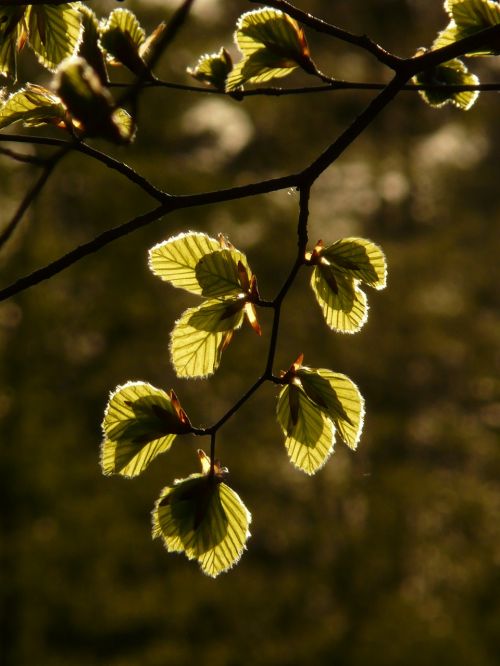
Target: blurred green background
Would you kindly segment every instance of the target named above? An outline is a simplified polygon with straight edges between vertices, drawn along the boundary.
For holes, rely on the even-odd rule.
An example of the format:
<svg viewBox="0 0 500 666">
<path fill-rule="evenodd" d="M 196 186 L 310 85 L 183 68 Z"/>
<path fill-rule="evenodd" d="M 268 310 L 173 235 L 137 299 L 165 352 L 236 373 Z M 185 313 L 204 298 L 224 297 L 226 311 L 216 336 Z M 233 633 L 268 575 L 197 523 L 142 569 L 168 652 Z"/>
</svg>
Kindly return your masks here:
<svg viewBox="0 0 500 666">
<path fill-rule="evenodd" d="M 327 329 L 303 273 L 286 302 L 275 370 L 286 369 L 301 351 L 307 364 L 349 374 L 366 398 L 367 415 L 358 453 L 340 445 L 325 467 L 312 479 L 290 467 L 274 415 L 276 388 L 265 385 L 224 428 L 218 438 L 218 454 L 231 471 L 231 483 L 253 513 L 252 536 L 239 566 L 213 581 L 180 555 L 170 555 L 150 537 L 150 510 L 163 485 L 197 470 L 196 448 L 209 443 L 195 438 L 182 439 L 136 480 L 103 477 L 99 468 L 100 423 L 109 391 L 129 379 L 141 379 L 177 392 L 193 423 L 202 426 L 215 422 L 261 373 L 271 322 L 264 311 L 262 340 L 249 329 L 238 332 L 214 379 L 192 382 L 177 380 L 168 361 L 168 333 L 178 315 L 198 300 L 159 281 L 146 268 L 148 247 L 182 230 L 224 232 L 248 256 L 264 297 L 273 298 L 294 259 L 297 194 L 285 192 L 176 213 L 86 259 L 60 275 L 0 305 L 0 410 L 2 666 L 151 666 L 200 664 L 282 666 L 294 664 L 496 666 L 500 652 L 500 461 L 499 168 L 500 134 L 498 93 L 483 94 L 470 112 L 429 109 L 415 93 L 403 93 L 319 181 L 312 192 L 310 241 L 332 241 L 344 235 L 364 235 L 383 245 L 389 262 L 388 289 L 369 293 L 369 323 L 355 336 L 337 336 Z M 290 173 L 308 164 L 364 107 L 373 93 L 347 92 L 281 98 L 253 97 L 241 103 L 217 96 L 160 90 L 143 93 L 137 141 L 128 149 L 97 143 L 173 194 L 205 191 Z M 65 158 L 0 258 L 2 286 L 98 234 L 153 206 L 147 197 L 118 175 L 76 153 Z M 410 56 L 419 46 L 429 46 L 446 19 L 440 2 L 432 0 L 303 1 L 299 6 L 349 30 L 366 33 L 397 55 Z M 159 72 L 166 79 L 189 83 L 185 70 L 202 54 L 229 45 L 237 16 L 255 5 L 225 0 L 197 0 L 193 16 L 166 57 Z M 307 30 L 311 50 L 321 69 L 338 78 L 385 81 L 388 75 L 365 54 Z M 2 218 L 6 223 L 37 171 L 1 156 Z M 153 3 L 125 2 L 151 30 L 178 3 L 159 1 Z M 469 65 L 487 81 L 500 80 L 500 62 L 475 59 Z M 20 76 L 47 82 L 29 54 L 23 54 Z M 293 75 L 284 85 L 309 84 L 305 76 Z M 94 2 L 103 13 L 117 3 Z"/>
</svg>

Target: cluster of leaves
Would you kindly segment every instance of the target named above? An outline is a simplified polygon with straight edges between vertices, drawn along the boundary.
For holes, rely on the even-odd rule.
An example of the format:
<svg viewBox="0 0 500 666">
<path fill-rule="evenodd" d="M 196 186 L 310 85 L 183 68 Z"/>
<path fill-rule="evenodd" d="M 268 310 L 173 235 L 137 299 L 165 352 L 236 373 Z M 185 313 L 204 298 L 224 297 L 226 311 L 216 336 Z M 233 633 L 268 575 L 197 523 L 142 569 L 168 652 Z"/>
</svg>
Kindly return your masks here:
<svg viewBox="0 0 500 666">
<path fill-rule="evenodd" d="M 257 333 L 261 334 L 256 308 L 262 304 L 256 280 L 245 255 L 221 235 L 217 240 L 202 233 L 189 232 L 180 234 L 154 246 L 149 253 L 149 267 L 160 279 L 205 299 L 200 306 L 187 309 L 173 327 L 170 349 L 173 366 L 178 377 L 198 378 L 213 374 L 219 366 L 223 352 L 245 319 Z M 153 535 L 162 537 L 168 550 L 185 552 L 188 557 L 197 559 L 205 573 L 214 576 L 231 566 L 239 559 L 247 538 L 250 515 L 235 492 L 222 482 L 228 471 L 202 453 L 203 471 L 164 489 L 153 511 Z M 281 386 L 277 404 L 277 418 L 285 436 L 285 446 L 292 464 L 310 475 L 323 466 L 333 451 L 336 434 L 353 450 L 357 447 L 363 423 L 364 409 L 363 399 L 355 384 L 343 374 L 304 366 L 302 354 L 288 371 L 270 379 Z M 118 388 L 110 397 L 103 424 L 104 438 L 100 465 L 104 473 L 133 477 L 141 473 L 156 456 L 169 450 L 178 435 L 214 435 L 213 431 L 194 428 L 173 391 L 166 392 L 143 382 L 130 382 Z M 366 297 L 359 287 L 360 282 L 379 289 L 386 285 L 386 262 L 381 249 L 367 239 L 345 238 L 325 247 L 320 243 L 304 256 L 304 264 L 312 267 L 312 289 L 330 327 L 338 331 L 353 333 L 366 321 Z"/>
<path fill-rule="evenodd" d="M 429 70 L 425 70 L 417 75 L 414 80 L 418 84 L 430 86 L 427 90 L 422 90 L 421 95 L 428 104 L 438 108 L 450 103 L 463 110 L 469 110 L 477 99 L 480 92 L 472 90 L 465 90 L 456 92 L 448 91 L 442 87 L 438 89 L 432 89 L 432 86 L 444 86 L 448 85 L 467 86 L 476 86 L 480 83 L 477 76 L 469 72 L 466 66 L 461 59 L 456 58 Z M 500 23 L 500 3 L 496 0 L 445 0 L 444 7 L 450 19 L 448 26 L 439 34 L 432 45 L 432 51 L 441 48 Z M 484 46 L 470 53 L 466 56 L 485 56 L 498 55 L 500 51 L 499 43 L 488 43 L 486 40 Z"/>
<path fill-rule="evenodd" d="M 77 136 L 100 136 L 116 143 L 128 143 L 133 140 L 135 132 L 134 122 L 126 110 L 117 105 L 109 91 L 107 66 L 121 64 L 139 76 L 150 77 L 148 62 L 164 27 L 163 23 L 147 38 L 135 15 L 127 9 L 114 9 L 107 18 L 100 21 L 89 7 L 78 2 L 59 5 L 28 5 L 0 10 L 0 75 L 16 80 L 17 76 L 17 56 L 26 44 L 30 45 L 42 65 L 55 73 L 51 89 L 30 83 L 6 97 L 0 107 L 0 129 L 18 121 L 29 127 L 49 124 L 63 129 Z"/>
</svg>

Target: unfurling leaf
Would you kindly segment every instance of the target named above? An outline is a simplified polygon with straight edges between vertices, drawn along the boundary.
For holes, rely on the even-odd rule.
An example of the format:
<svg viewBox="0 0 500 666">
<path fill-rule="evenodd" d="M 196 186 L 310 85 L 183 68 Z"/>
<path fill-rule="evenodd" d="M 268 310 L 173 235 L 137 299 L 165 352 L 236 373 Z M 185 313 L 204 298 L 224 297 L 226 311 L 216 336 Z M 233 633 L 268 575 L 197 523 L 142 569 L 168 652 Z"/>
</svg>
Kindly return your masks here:
<svg viewBox="0 0 500 666">
<path fill-rule="evenodd" d="M 168 552 L 184 552 L 187 557 L 198 561 L 203 572 L 213 578 L 231 568 L 240 558 L 250 535 L 249 528 L 251 516 L 240 498 L 223 480 L 227 471 L 219 466 L 214 466 L 214 473 L 210 474 L 210 465 L 204 465 L 204 473 L 194 474 L 187 478 L 179 480 L 163 489 L 153 511 L 153 538 L 161 537 Z"/>
<path fill-rule="evenodd" d="M 351 449 L 356 449 L 362 429 L 364 414 L 364 401 L 357 387 L 347 376 L 324 369 L 314 369 L 294 363 L 283 378 L 287 383 L 281 391 L 278 399 L 277 412 L 278 421 L 286 437 L 285 444 L 292 463 L 307 474 L 312 474 L 322 467 L 333 451 L 336 431 Z"/>
<path fill-rule="evenodd" d="M 82 16 L 79 10 L 79 3 L 75 2 L 58 5 L 43 4 L 37 5 L 30 5 L 27 10 L 26 18 L 28 26 L 29 43 L 42 65 L 49 69 L 54 70 L 64 60 L 77 52 L 82 36 Z"/>
<path fill-rule="evenodd" d="M 290 460 L 295 466 L 308 474 L 312 475 L 324 465 L 334 450 L 335 432 L 332 422 L 323 411 L 308 398 L 300 386 L 291 384 L 284 387 L 281 391 L 278 399 L 277 412 L 278 421 L 286 437 L 285 444 Z"/>
<path fill-rule="evenodd" d="M 184 233 L 156 245 L 149 251 L 149 265 L 152 272 L 163 280 L 170 282 L 173 286 L 185 289 L 192 293 L 211 298 L 242 294 L 245 290 L 238 266 L 240 262 L 247 273 L 251 274 L 245 255 L 234 248 L 223 248 L 220 241 L 212 238 L 205 234 L 189 232 Z"/>
<path fill-rule="evenodd" d="M 327 369 L 315 369 L 303 366 L 297 370 L 296 376 L 308 398 L 314 402 L 331 419 L 343 441 L 352 449 L 356 449 L 362 430 L 364 415 L 364 401 L 356 385 L 345 375 L 333 372 Z"/>
<path fill-rule="evenodd" d="M 467 68 L 463 62 L 458 59 L 454 59 L 429 70 L 425 70 L 413 78 L 416 84 L 432 86 L 440 85 L 444 86 L 449 85 L 454 85 L 475 86 L 479 84 L 479 79 L 473 74 L 469 73 Z M 438 108 L 450 103 L 463 110 L 469 110 L 477 99 L 479 95 L 479 91 L 462 91 L 454 92 L 446 89 L 438 90 L 427 89 L 419 91 L 420 95 L 430 106 Z"/>
<path fill-rule="evenodd" d="M 309 257 L 309 261 L 314 267 L 311 279 L 311 286 L 322 309 L 327 325 L 340 332 L 353 333 L 359 330 L 367 319 L 368 308 L 366 296 L 358 284 L 364 284 L 379 290 L 386 286 L 386 261 L 382 250 L 372 242 L 361 238 L 344 238 L 327 247 L 319 243 Z"/>
<path fill-rule="evenodd" d="M 173 391 L 167 393 L 144 382 L 129 382 L 117 388 L 111 395 L 107 405 L 102 426 L 104 435 L 101 451 L 101 465 L 104 474 L 120 474 L 127 477 L 133 477 L 139 475 L 155 457 L 169 449 L 177 435 L 185 434 L 191 432 L 191 424 Z"/>
<path fill-rule="evenodd" d="M 123 109 L 116 109 L 113 99 L 107 88 L 103 86 L 96 72 L 81 58 L 75 57 L 64 61 L 58 69 L 55 81 L 55 87 L 56 91 L 85 135 L 102 137 L 117 143 L 129 143 L 134 137 L 134 125 L 128 113 Z"/>
<path fill-rule="evenodd" d="M 242 54 L 242 59 L 234 67 L 227 79 L 226 90 L 231 92 L 246 82 L 255 83 L 261 83 L 271 79 L 286 76 L 299 66 L 309 73 L 316 73 L 316 68 L 310 57 L 309 49 L 303 30 L 295 20 L 279 10 L 264 7 L 244 14 L 239 18 L 236 31 L 234 36 L 236 44 Z"/>
<path fill-rule="evenodd" d="M 451 19 L 447 27 L 439 34 L 432 46 L 433 51 L 500 23 L 500 4 L 495 0 L 445 0 L 444 7 Z M 488 42 L 465 55 L 469 56 L 499 55 L 500 51 L 500 41 L 497 37 L 495 42 Z"/>
<path fill-rule="evenodd" d="M 226 80 L 233 67 L 232 60 L 229 53 L 224 47 L 217 53 L 201 55 L 195 67 L 187 69 L 188 73 L 194 78 L 207 84 L 211 85 L 220 90 L 225 90 Z"/>
<path fill-rule="evenodd" d="M 48 90 L 40 86 L 28 83 L 26 87 L 10 95 L 0 107 L 0 128 L 3 128 L 13 123 L 21 121 L 25 127 L 30 127 L 50 123 L 58 124 L 64 122 L 66 114 L 66 109 L 60 98 Z"/>
<path fill-rule="evenodd" d="M 103 49 L 109 54 L 111 64 L 122 64 L 137 75 L 141 76 L 149 70 L 139 51 L 145 40 L 145 33 L 136 16 L 130 10 L 119 8 L 112 11 L 106 21 L 101 24 L 101 37 L 100 42 Z"/>
<path fill-rule="evenodd" d="M 171 356 L 175 371 L 179 377 L 205 377 L 213 374 L 220 364 L 222 353 L 231 339 L 233 331 L 241 327 L 244 317 L 245 299 L 228 299 L 224 300 L 208 300 L 200 306 L 186 310 L 176 323 L 171 338 Z"/>
</svg>

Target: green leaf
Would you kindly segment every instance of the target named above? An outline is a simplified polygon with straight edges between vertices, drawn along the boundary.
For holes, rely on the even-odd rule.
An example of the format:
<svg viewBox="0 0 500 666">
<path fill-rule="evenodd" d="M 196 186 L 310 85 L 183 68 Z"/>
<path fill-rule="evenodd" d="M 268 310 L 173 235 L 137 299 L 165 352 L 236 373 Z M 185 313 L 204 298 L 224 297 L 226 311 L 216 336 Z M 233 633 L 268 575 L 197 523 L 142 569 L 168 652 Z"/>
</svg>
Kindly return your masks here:
<svg viewBox="0 0 500 666">
<path fill-rule="evenodd" d="M 96 14 L 86 5 L 80 4 L 79 9 L 82 18 L 83 32 L 83 36 L 78 51 L 78 55 L 84 59 L 94 70 L 98 76 L 102 84 L 106 85 L 108 81 L 108 77 L 104 57 L 101 49 L 99 45 L 99 23 Z"/>
<path fill-rule="evenodd" d="M 161 537 L 168 552 L 184 552 L 187 557 L 198 561 L 203 572 L 213 578 L 235 565 L 244 551 L 246 542 L 250 535 L 249 529 L 251 515 L 236 492 L 223 482 L 217 476 L 194 474 L 186 479 L 179 480 L 163 489 L 153 511 L 153 538 Z"/>
<path fill-rule="evenodd" d="M 454 59 L 436 67 L 430 70 L 425 70 L 414 77 L 414 83 L 424 85 L 479 85 L 479 79 L 474 75 L 470 73 L 464 63 L 458 59 Z M 423 90 L 418 93 L 430 106 L 438 108 L 450 103 L 463 110 L 469 110 L 479 96 L 479 91 L 469 91 L 455 92 L 443 90 Z"/>
<path fill-rule="evenodd" d="M 387 267 L 384 253 L 375 243 L 363 238 L 345 238 L 339 240 L 327 247 L 321 249 L 320 256 L 326 259 L 335 270 L 350 276 L 377 290 L 382 289 L 386 286 Z"/>
<path fill-rule="evenodd" d="M 296 371 L 296 376 L 300 381 L 305 394 L 332 419 L 336 429 L 346 444 L 352 449 L 356 449 L 362 430 L 364 415 L 364 401 L 356 385 L 345 375 L 333 372 L 327 369 L 314 369 L 303 366 Z"/>
<path fill-rule="evenodd" d="M 155 457 L 169 449 L 177 435 L 191 432 L 191 426 L 174 393 L 169 394 L 144 382 L 130 382 L 119 387 L 110 395 L 102 426 L 104 435 L 101 451 L 101 465 L 104 474 L 120 474 L 127 477 L 134 477 L 140 474 Z"/>
<path fill-rule="evenodd" d="M 368 313 L 368 308 L 366 296 L 362 290 L 358 287 L 356 281 L 346 275 L 336 271 L 331 267 L 321 265 L 314 267 L 311 278 L 311 286 L 325 318 L 327 325 L 334 330 L 345 333 L 355 333 L 363 326 L 367 319 Z"/>
<path fill-rule="evenodd" d="M 286 76 L 298 67 L 302 67 L 305 71 L 316 74 L 316 69 L 311 59 L 306 39 L 303 31 L 296 21 L 281 11 L 267 7 L 245 13 L 239 19 L 234 37 L 237 45 L 243 57 L 241 61 L 237 63 L 227 79 L 226 90 L 231 91 L 247 82 L 254 83 L 260 83 L 273 78 Z"/>
<path fill-rule="evenodd" d="M 29 43 L 41 64 L 52 71 L 66 58 L 77 52 L 82 36 L 83 25 L 78 2 L 59 5 L 29 5 L 27 12 L 27 18 L 29 33 Z"/>
<path fill-rule="evenodd" d="M 442 47 L 500 23 L 500 4 L 494 0 L 445 0 L 445 8 L 451 19 L 450 23 L 438 36 L 434 42 L 432 48 L 434 50 Z M 493 44 L 487 44 L 466 55 L 470 56 L 498 55 L 500 51 L 500 46 L 497 42 Z"/>
<path fill-rule="evenodd" d="M 140 49 L 145 40 L 145 33 L 136 16 L 130 10 L 119 8 L 112 11 L 107 20 L 101 24 L 101 37 L 100 42 L 104 50 L 109 54 L 112 64 L 122 64 L 139 76 L 145 73 L 148 69 L 146 64 L 140 55 Z"/>
<path fill-rule="evenodd" d="M 23 47 L 26 37 L 23 20 L 26 10 L 26 6 L 21 7 L 8 7 L 0 9 L 0 75 L 17 79 L 17 52 Z"/>
<path fill-rule="evenodd" d="M 66 109 L 59 97 L 42 87 L 34 84 L 28 83 L 26 87 L 10 95 L 0 107 L 0 128 L 3 128 L 15 122 L 22 121 L 24 126 L 28 127 L 42 125 L 48 123 L 56 123 L 64 121 L 66 113 Z"/>
<path fill-rule="evenodd" d="M 134 138 L 134 125 L 130 116 L 124 109 L 116 109 L 114 101 L 108 89 L 102 85 L 99 77 L 86 61 L 79 57 L 75 57 L 64 61 L 57 71 L 55 82 L 56 91 L 62 99 L 75 121 L 75 126 L 88 136 L 97 136 L 105 138 L 116 143 L 129 143 Z"/>
<path fill-rule="evenodd" d="M 188 73 L 193 77 L 198 80 L 211 85 L 220 90 L 224 90 L 227 77 L 233 67 L 232 60 L 229 53 L 225 48 L 221 48 L 218 53 L 208 54 L 202 55 L 199 59 L 195 67 L 187 69 Z"/>
<path fill-rule="evenodd" d="M 163 280 L 170 282 L 173 286 L 185 289 L 190 292 L 212 298 L 240 294 L 247 290 L 242 286 L 238 263 L 242 263 L 250 280 L 251 273 L 245 255 L 233 248 L 223 249 L 220 242 L 205 234 L 189 232 L 178 235 L 153 247 L 149 253 L 149 265 L 152 272 Z"/>
<path fill-rule="evenodd" d="M 187 309 L 176 323 L 171 338 L 171 357 L 176 372 L 179 377 L 205 377 L 214 373 L 220 363 L 222 353 L 231 340 L 233 331 L 241 327 L 244 319 L 244 311 L 245 301 L 241 299 L 228 299 L 224 301 L 208 300 L 199 307 Z"/>
<path fill-rule="evenodd" d="M 333 451 L 335 438 L 335 430 L 332 422 L 325 412 L 309 399 L 301 387 L 294 384 L 284 386 L 279 395 L 277 407 L 277 415 L 278 421 L 286 437 L 285 444 L 290 460 L 295 466 L 311 476 L 324 465 Z"/>
<path fill-rule="evenodd" d="M 329 327 L 340 332 L 353 333 L 359 330 L 366 321 L 368 312 L 366 296 L 359 287 L 361 283 L 379 290 L 386 286 L 386 261 L 382 250 L 371 241 L 360 238 L 344 238 L 324 248 L 320 241 L 312 253 L 310 261 L 315 266 L 311 278 L 311 285 Z"/>
</svg>

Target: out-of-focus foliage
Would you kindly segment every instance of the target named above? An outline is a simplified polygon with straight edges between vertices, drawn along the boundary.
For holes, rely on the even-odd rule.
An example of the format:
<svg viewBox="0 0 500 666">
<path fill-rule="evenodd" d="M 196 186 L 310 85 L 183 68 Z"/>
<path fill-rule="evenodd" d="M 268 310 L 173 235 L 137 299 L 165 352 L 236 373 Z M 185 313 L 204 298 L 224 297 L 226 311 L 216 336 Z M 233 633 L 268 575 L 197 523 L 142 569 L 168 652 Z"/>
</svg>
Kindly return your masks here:
<svg viewBox="0 0 500 666">
<path fill-rule="evenodd" d="M 174 389 L 194 424 L 212 423 L 259 374 L 265 340 L 242 328 L 200 397 L 200 384 L 177 380 L 170 365 L 166 333 L 193 298 L 156 280 L 147 267 L 147 248 L 180 231 L 224 232 L 247 255 L 264 297 L 271 297 L 282 283 L 295 252 L 296 193 L 279 193 L 175 214 L 87 259 L 60 276 L 0 306 L 2 533 L 1 543 L 2 663 L 11 666 L 35 663 L 44 666 L 156 666 L 199 663 L 281 666 L 299 663 L 386 666 L 496 666 L 500 648 L 499 551 L 500 467 L 499 297 L 498 96 L 484 94 L 467 115 L 449 106 L 439 111 L 424 106 L 414 93 L 402 93 L 358 142 L 316 183 L 311 209 L 311 239 L 366 235 L 384 248 L 391 271 L 384 297 L 372 291 L 370 319 L 356 337 L 332 336 L 312 298 L 306 274 L 285 309 L 276 372 L 303 351 L 311 367 L 329 366 L 355 379 L 368 404 L 365 431 L 357 455 L 340 446 L 313 480 L 290 467 L 273 411 L 277 392 L 265 387 L 221 431 L 218 454 L 231 473 L 229 480 L 253 512 L 252 538 L 244 558 L 230 575 L 211 582 L 181 556 L 166 557 L 160 544 L 149 544 L 152 491 L 192 471 L 199 439 L 182 437 L 137 480 L 103 477 L 98 465 L 99 423 L 111 387 L 131 378 Z M 338 92 L 322 96 L 230 100 L 150 89 L 141 100 L 141 127 L 133 147 L 114 147 L 115 154 L 172 192 L 203 191 L 299 169 L 336 136 L 367 103 L 370 93 Z M 145 198 L 111 172 L 76 154 L 67 158 L 0 260 L 5 283 L 144 209 Z M 310 0 L 306 10 L 356 32 L 364 32 L 394 52 L 407 56 L 430 41 L 444 23 L 441 2 L 332 2 Z M 201 53 L 220 48 L 246 6 L 199 0 L 179 50 L 166 61 L 161 76 L 180 79 Z M 351 48 L 307 32 L 320 68 L 339 77 L 373 81 L 385 76 L 378 66 Z M 2 218 L 8 219 L 36 171 L 1 156 Z M 157 25 L 169 0 L 144 11 L 142 3 L 130 3 L 148 32 Z M 493 59 L 478 64 L 484 81 L 499 79 L 498 63 Z M 23 53 L 22 65 L 32 81 L 40 71 L 34 59 Z M 270 323 L 262 317 L 264 339 Z"/>
</svg>

